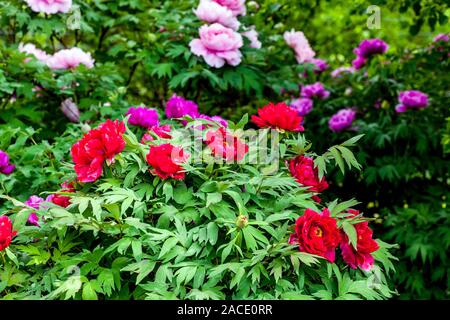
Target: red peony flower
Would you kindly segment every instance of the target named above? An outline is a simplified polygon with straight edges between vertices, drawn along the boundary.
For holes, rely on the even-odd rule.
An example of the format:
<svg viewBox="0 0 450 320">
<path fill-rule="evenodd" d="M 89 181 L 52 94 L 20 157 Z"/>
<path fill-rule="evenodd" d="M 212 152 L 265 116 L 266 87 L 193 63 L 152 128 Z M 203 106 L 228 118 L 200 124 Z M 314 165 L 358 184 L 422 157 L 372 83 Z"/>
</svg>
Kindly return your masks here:
<svg viewBox="0 0 450 320">
<path fill-rule="evenodd" d="M 121 152 L 125 146 L 125 142 L 122 136 L 125 131 L 125 126 L 123 122 L 107 120 L 98 127 L 85 134 L 83 138 L 72 146 L 71 152 L 73 160 L 75 164 L 75 169 L 79 182 L 91 182 L 95 181 L 101 176 L 103 168 L 103 164 L 105 160 L 110 164 L 113 160 L 115 155 Z"/>
<path fill-rule="evenodd" d="M 171 135 L 169 134 L 171 130 L 171 129 L 170 125 L 165 125 L 161 126 L 154 126 L 149 129 L 147 133 L 144 134 L 141 140 L 141 144 L 146 144 L 146 142 L 155 140 L 152 134 L 152 133 L 157 135 L 159 137 L 165 139 L 171 139 Z"/>
<path fill-rule="evenodd" d="M 1 251 L 7 248 L 10 244 L 12 240 L 12 239 L 16 234 L 16 232 L 12 230 L 12 223 L 9 217 L 5 216 L 0 216 L 0 251 Z"/>
<path fill-rule="evenodd" d="M 304 215 L 298 218 L 296 222 L 295 233 L 290 236 L 289 244 L 299 244 L 299 250 L 305 252 L 318 255 L 323 257 L 333 263 L 335 259 L 335 250 L 339 243 L 340 235 L 335 219 L 330 217 L 329 209 L 324 209 L 320 214 L 310 209 L 306 209 Z"/>
<path fill-rule="evenodd" d="M 228 162 L 237 161 L 241 161 L 250 148 L 235 136 L 228 132 L 222 126 L 217 131 L 211 130 L 206 133 L 206 138 L 205 142 L 208 144 L 208 148 L 210 148 L 214 157 L 219 157 L 224 159 Z"/>
<path fill-rule="evenodd" d="M 372 239 L 373 232 L 368 225 L 368 221 L 364 221 L 354 225 L 357 233 L 357 248 L 355 249 L 349 242 L 348 236 L 341 230 L 341 240 L 340 247 L 344 261 L 353 269 L 359 267 L 364 270 L 369 270 L 373 267 L 374 259 L 371 253 L 379 249 L 379 246 L 376 241 Z M 351 209 L 347 211 L 356 217 L 359 213 L 359 211 Z"/>
<path fill-rule="evenodd" d="M 278 104 L 269 103 L 269 104 L 258 110 L 258 116 L 254 115 L 250 118 L 255 124 L 261 128 L 267 128 L 280 129 L 297 132 L 304 131 L 302 124 L 303 118 L 298 114 L 296 110 L 288 106 L 284 103 L 276 103 Z"/>
<path fill-rule="evenodd" d="M 46 200 L 46 201 L 51 202 L 55 204 L 65 208 L 69 206 L 70 204 L 71 197 L 58 194 L 53 194 L 49 196 L 48 196 Z M 72 182 L 68 183 L 64 182 L 61 186 L 63 189 L 59 191 L 62 192 L 67 193 L 71 193 L 75 192 L 75 190 Z"/>
<path fill-rule="evenodd" d="M 181 147 L 174 146 L 170 144 L 163 144 L 158 146 L 151 146 L 149 152 L 146 157 L 147 163 L 153 167 L 153 168 L 150 172 L 157 175 L 162 179 L 172 178 L 180 180 L 184 179 L 185 175 L 185 172 L 183 172 L 183 168 L 180 164 L 184 163 L 188 159 L 189 155 L 185 153 Z"/>
<path fill-rule="evenodd" d="M 297 157 L 289 161 L 289 169 L 293 177 L 295 177 L 298 183 L 304 186 L 308 186 L 311 192 L 320 193 L 328 188 L 328 184 L 324 176 L 320 181 L 318 175 L 318 169 L 314 168 L 314 164 L 313 159 L 303 156 L 297 156 Z M 320 203 L 320 198 L 315 195 L 315 200 Z"/>
</svg>

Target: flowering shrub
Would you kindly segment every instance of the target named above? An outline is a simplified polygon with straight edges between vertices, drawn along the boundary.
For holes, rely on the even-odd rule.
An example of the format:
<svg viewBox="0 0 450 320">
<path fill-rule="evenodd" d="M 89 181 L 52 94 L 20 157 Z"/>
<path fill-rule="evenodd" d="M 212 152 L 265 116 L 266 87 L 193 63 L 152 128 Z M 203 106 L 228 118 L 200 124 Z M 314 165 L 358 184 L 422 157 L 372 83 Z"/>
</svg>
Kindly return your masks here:
<svg viewBox="0 0 450 320">
<path fill-rule="evenodd" d="M 23 290 L 17 289 L 7 297 L 81 298 L 86 299 L 132 297 L 138 299 L 171 298 L 210 299 L 239 298 L 350 298 L 358 296 L 368 299 L 390 297 L 392 293 L 386 285 L 384 273 L 393 268 L 387 245 L 379 240 L 376 251 L 357 247 L 360 221 L 354 226 L 346 210 L 357 203 L 353 200 L 323 204 L 322 214 L 312 197 L 326 188 L 326 180 L 318 178 L 318 171 L 313 169 L 311 158 L 302 155 L 305 169 L 296 163 L 287 168 L 282 160 L 279 171 L 267 170 L 269 163 L 246 162 L 256 147 L 238 134 L 246 119 L 225 129 L 218 122 L 188 118 L 186 125 L 172 119 L 170 137 L 155 136 L 153 140 L 140 143 L 140 138 L 121 122 L 108 120 L 86 134 L 71 147 L 75 171 L 64 178 L 73 181 L 49 199 L 34 197 L 23 203 L 9 198 L 17 206 L 11 211 L 17 238 L 8 250 L 8 266 L 24 274 Z M 283 132 L 281 157 L 287 160 L 295 156 L 293 147 L 304 150 L 306 142 L 302 134 Z M 354 269 L 355 265 L 348 257 L 349 253 L 365 257 L 364 263 L 355 264 L 371 272 L 349 271 L 344 260 Z M 338 284 L 345 278 L 349 286 L 338 291 L 326 289 L 332 283 Z M 335 255 L 340 243 L 345 247 L 343 260 Z M 206 148 L 199 151 L 195 146 L 198 138 L 204 139 Z M 352 154 L 346 147 L 354 145 L 355 139 L 340 146 Z M 378 272 L 380 283 L 372 284 L 374 272 Z M 194 161 L 199 153 L 205 157 L 203 161 Z M 285 104 L 274 105 L 283 110 L 289 110 Z M 47 285 L 49 278 L 54 278 L 52 286 Z M 271 138 L 278 136 L 277 131 L 272 131 Z M 324 271 L 329 273 L 327 277 L 319 276 Z M 75 267 L 78 274 L 69 274 Z M 33 287 L 24 284 L 33 280 Z M 305 279 L 300 285 L 299 277 Z"/>
</svg>

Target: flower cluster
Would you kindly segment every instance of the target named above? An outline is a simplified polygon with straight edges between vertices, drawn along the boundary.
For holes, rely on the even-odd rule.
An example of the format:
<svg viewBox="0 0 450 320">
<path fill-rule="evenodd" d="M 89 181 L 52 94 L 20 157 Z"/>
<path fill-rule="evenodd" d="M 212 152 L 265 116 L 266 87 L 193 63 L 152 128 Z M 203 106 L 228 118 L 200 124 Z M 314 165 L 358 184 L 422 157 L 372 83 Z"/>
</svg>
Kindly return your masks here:
<svg viewBox="0 0 450 320">
<path fill-rule="evenodd" d="M 388 50 L 388 46 L 383 40 L 376 38 L 372 39 L 366 39 L 361 42 L 357 48 L 353 51 L 357 57 L 352 61 L 353 67 L 356 69 L 361 69 L 366 63 L 371 56 L 384 53 Z"/>
<path fill-rule="evenodd" d="M 72 0 L 25 0 L 28 5 L 31 9 L 32 11 L 37 12 L 48 14 L 62 13 L 66 13 L 69 12 L 72 6 Z"/>
<path fill-rule="evenodd" d="M 92 68 L 95 62 L 90 53 L 86 53 L 81 49 L 77 47 L 74 47 L 70 49 L 64 49 L 57 52 L 52 55 L 48 55 L 47 53 L 40 49 L 39 49 L 33 44 L 27 43 L 29 44 L 20 44 L 18 49 L 21 52 L 27 53 L 28 55 L 32 55 L 39 61 L 44 63 L 53 70 L 66 69 L 75 69 L 81 64 L 85 65 L 88 68 Z M 29 62 L 30 60 L 28 57 L 24 62 Z"/>
<path fill-rule="evenodd" d="M 305 131 L 302 125 L 303 119 L 294 108 L 288 106 L 284 103 L 278 103 L 276 104 L 270 103 L 262 108 L 258 109 L 258 115 L 252 115 L 251 119 L 258 127 L 263 128 L 268 128 L 297 132 Z"/>
<path fill-rule="evenodd" d="M 7 153 L 1 150 L 0 151 L 0 174 L 4 174 L 7 175 L 11 174 L 14 170 L 15 169 L 15 165 L 10 163 L 10 161 L 9 157 Z"/>
<path fill-rule="evenodd" d="M 16 234 L 16 233 L 12 228 L 12 223 L 9 217 L 5 216 L 0 216 L 0 251 L 2 251 L 7 248 L 10 244 L 12 240 L 12 239 Z"/>
<path fill-rule="evenodd" d="M 89 132 L 78 142 L 73 145 L 71 151 L 72 157 L 75 164 L 75 171 L 80 182 L 92 182 L 97 180 L 102 175 L 103 169 L 103 164 L 105 161 L 109 164 L 113 162 L 115 155 L 121 152 L 125 146 L 125 142 L 122 136 L 125 131 L 125 125 L 117 120 L 114 121 L 108 120 L 106 122 L 101 124 L 97 129 L 94 129 Z"/>
<path fill-rule="evenodd" d="M 356 116 L 356 112 L 352 109 L 350 108 L 346 108 L 348 109 L 342 109 L 340 110 L 329 119 L 328 124 L 329 128 L 333 131 L 336 132 L 340 132 L 347 129 L 351 127 Z"/>
<path fill-rule="evenodd" d="M 237 32 L 240 27 L 240 23 L 237 18 L 240 15 L 245 15 L 246 11 L 245 0 L 201 0 L 198 7 L 194 12 L 199 19 L 210 24 L 199 27 L 199 38 L 192 40 L 189 45 L 192 53 L 198 56 L 202 56 L 206 63 L 211 66 L 216 68 L 220 68 L 227 64 L 234 66 L 241 64 L 242 55 L 240 49 L 244 44 L 242 36 L 247 37 L 250 41 L 250 48 L 260 48 L 261 44 L 258 39 L 258 34 L 254 28 L 250 28 L 241 34 Z"/>
<path fill-rule="evenodd" d="M 403 91 L 399 93 L 399 100 L 400 104 L 396 106 L 395 110 L 399 113 L 405 112 L 409 109 L 420 109 L 424 108 L 428 106 L 428 95 L 420 91 L 416 90 L 411 90 L 407 91 Z"/>
<path fill-rule="evenodd" d="M 300 251 L 318 255 L 333 263 L 335 260 L 337 247 L 340 246 L 343 259 L 351 268 L 355 269 L 359 267 L 364 270 L 370 270 L 374 263 L 374 259 L 372 255 L 379 247 L 376 241 L 372 238 L 373 232 L 369 227 L 367 221 L 355 221 L 360 212 L 349 209 L 347 216 L 351 216 L 345 219 L 352 223 L 356 232 L 356 249 L 351 243 L 346 233 L 338 228 L 337 220 L 330 216 L 330 211 L 326 209 L 319 213 L 307 208 L 303 215 L 296 220 L 295 231 L 289 238 L 289 243 L 293 245 L 297 245 Z"/>
<path fill-rule="evenodd" d="M 317 168 L 314 168 L 314 164 L 313 159 L 302 155 L 295 157 L 288 162 L 288 165 L 290 172 L 297 182 L 303 186 L 307 186 L 309 191 L 316 193 L 320 193 L 328 188 L 328 184 L 325 178 L 319 179 L 318 170 Z M 318 202 L 320 202 L 320 198 L 318 196 L 314 196 L 313 199 Z"/>
<path fill-rule="evenodd" d="M 139 126 L 148 129 L 159 124 L 157 111 L 154 109 L 149 109 L 143 106 L 138 107 L 130 107 L 125 115 L 130 115 L 128 123 L 134 126 Z"/>
</svg>

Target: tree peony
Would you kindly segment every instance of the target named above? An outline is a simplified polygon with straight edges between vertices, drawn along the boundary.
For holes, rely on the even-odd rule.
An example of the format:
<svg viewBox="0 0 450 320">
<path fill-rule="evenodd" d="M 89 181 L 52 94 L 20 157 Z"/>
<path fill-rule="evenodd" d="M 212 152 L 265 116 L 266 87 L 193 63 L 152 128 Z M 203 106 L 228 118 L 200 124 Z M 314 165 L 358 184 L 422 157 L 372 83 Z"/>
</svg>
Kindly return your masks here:
<svg viewBox="0 0 450 320">
<path fill-rule="evenodd" d="M 312 49 L 308 41 L 303 32 L 293 30 L 285 32 L 283 36 L 286 42 L 295 52 L 296 58 L 298 63 L 303 63 L 307 62 L 311 60 L 315 57 L 315 53 Z"/>
<path fill-rule="evenodd" d="M 242 36 L 233 30 L 215 22 L 214 24 L 202 26 L 199 30 L 200 39 L 195 39 L 190 42 L 191 52 L 198 56 L 203 56 L 207 64 L 213 67 L 218 68 L 224 67 L 225 62 L 233 66 L 240 64 L 242 55 L 239 49 L 243 44 Z"/>
<path fill-rule="evenodd" d="M 54 14 L 59 12 L 61 13 L 65 13 L 69 12 L 72 6 L 72 0 L 25 0 L 28 5 L 31 9 L 32 11 L 36 12 L 40 12 L 48 14 Z"/>
<path fill-rule="evenodd" d="M 340 110 L 330 118 L 328 124 L 330 129 L 335 132 L 340 132 L 347 129 L 351 127 L 356 115 L 356 113 L 353 109 L 349 108 L 345 109 Z"/>
<path fill-rule="evenodd" d="M 246 11 L 245 0 L 211 0 L 221 5 L 222 6 L 226 7 L 230 10 L 231 10 L 234 16 L 242 15 L 246 15 Z"/>
<path fill-rule="evenodd" d="M 278 103 L 276 104 L 270 103 L 262 108 L 258 109 L 258 115 L 251 115 L 251 121 L 261 128 L 268 128 L 279 129 L 289 131 L 298 132 L 305 131 L 302 125 L 303 119 L 297 112 L 294 108 L 288 106 L 284 103 Z"/>
<path fill-rule="evenodd" d="M 236 17 L 234 16 L 232 11 L 226 7 L 222 6 L 216 2 L 209 0 L 201 0 L 200 4 L 194 12 L 199 19 L 206 22 L 211 23 L 218 23 L 235 30 L 239 29 L 240 24 Z"/>
<path fill-rule="evenodd" d="M 47 64 L 50 68 L 55 70 L 58 69 L 74 69 L 81 64 L 85 65 L 88 68 L 93 68 L 95 60 L 92 58 L 90 53 L 87 53 L 79 48 L 75 47 L 74 48 L 61 50 L 57 52 L 47 60 Z"/>
</svg>

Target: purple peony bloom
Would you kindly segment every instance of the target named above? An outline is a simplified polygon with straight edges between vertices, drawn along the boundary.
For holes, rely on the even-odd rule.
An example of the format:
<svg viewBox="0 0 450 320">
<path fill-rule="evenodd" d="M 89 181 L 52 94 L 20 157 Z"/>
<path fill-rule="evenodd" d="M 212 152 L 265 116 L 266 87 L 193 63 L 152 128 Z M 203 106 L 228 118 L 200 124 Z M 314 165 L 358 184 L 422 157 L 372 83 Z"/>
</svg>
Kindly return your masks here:
<svg viewBox="0 0 450 320">
<path fill-rule="evenodd" d="M 347 73 L 354 73 L 356 71 L 355 67 L 339 67 L 331 72 L 331 76 L 334 78 L 338 78 L 342 76 L 342 74 Z"/>
<path fill-rule="evenodd" d="M 330 118 L 328 124 L 330 129 L 335 132 L 340 132 L 351 127 L 356 115 L 356 113 L 353 109 L 349 108 L 345 109 L 340 110 Z"/>
<path fill-rule="evenodd" d="M 438 34 L 435 38 L 434 36 L 433 42 L 437 42 L 441 41 L 446 42 L 450 41 L 450 36 L 448 34 L 440 33 L 442 34 Z"/>
<path fill-rule="evenodd" d="M 325 90 L 325 89 L 322 83 L 318 82 L 315 83 L 310 85 L 303 86 L 301 90 L 301 96 L 305 98 L 309 98 L 311 99 L 315 97 L 316 98 L 322 99 L 322 100 L 326 98 L 330 95 L 329 91 Z"/>
<path fill-rule="evenodd" d="M 356 55 L 367 59 L 368 58 L 374 55 L 378 54 L 382 54 L 386 52 L 388 48 L 388 47 L 387 43 L 380 39 L 376 38 L 372 39 L 366 39 L 362 41 L 356 49 L 353 50 Z"/>
<path fill-rule="evenodd" d="M 357 70 L 361 69 L 366 63 L 367 61 L 367 59 L 360 56 L 357 56 L 352 62 L 353 67 Z"/>
<path fill-rule="evenodd" d="M 399 100 L 400 104 L 396 106 L 395 110 L 399 113 L 405 112 L 409 109 L 419 109 L 424 108 L 428 106 L 428 98 L 427 94 L 417 90 L 411 90 L 407 91 L 403 91 L 399 93 Z"/>
<path fill-rule="evenodd" d="M 166 104 L 166 110 L 165 110 L 167 118 L 180 118 L 186 115 L 188 115 L 194 118 L 199 116 L 198 108 L 197 104 L 192 101 L 184 99 L 183 97 L 177 96 L 175 93 L 169 100 Z"/>
<path fill-rule="evenodd" d="M 5 151 L 0 150 L 0 173 L 7 175 L 11 174 L 15 168 L 15 165 L 11 164 L 10 164 L 9 160 L 10 161 L 9 157 Z"/>
<path fill-rule="evenodd" d="M 308 98 L 298 98 L 300 99 L 296 99 L 291 102 L 290 106 L 296 110 L 300 116 L 304 116 L 308 114 L 312 111 L 313 107 L 313 100 L 312 100 Z"/>
<path fill-rule="evenodd" d="M 310 63 L 315 64 L 314 71 L 316 74 L 320 74 L 329 68 L 329 66 L 325 60 L 317 58 L 314 58 L 306 62 Z"/>
<path fill-rule="evenodd" d="M 158 116 L 158 114 L 156 110 L 143 107 L 130 107 L 127 112 L 126 115 L 130 115 L 130 117 L 128 123 L 134 126 L 139 126 L 147 129 L 153 126 L 155 126 L 159 125 Z"/>
<path fill-rule="evenodd" d="M 44 202 L 44 199 L 37 196 L 33 195 L 26 201 L 23 203 L 37 210 L 39 210 L 41 203 Z M 27 221 L 31 224 L 36 225 L 34 226 L 39 226 L 39 219 L 36 213 L 37 212 L 32 212 L 29 216 Z"/>
</svg>

